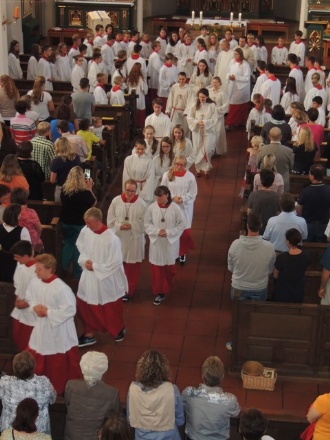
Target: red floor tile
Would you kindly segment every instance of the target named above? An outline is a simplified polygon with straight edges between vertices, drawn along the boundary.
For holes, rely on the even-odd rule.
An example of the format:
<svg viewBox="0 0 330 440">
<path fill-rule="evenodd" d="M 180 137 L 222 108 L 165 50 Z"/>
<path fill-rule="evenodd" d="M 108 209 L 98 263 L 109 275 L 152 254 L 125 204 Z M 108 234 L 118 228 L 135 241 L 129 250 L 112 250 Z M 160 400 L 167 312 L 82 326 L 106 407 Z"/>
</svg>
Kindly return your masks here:
<svg viewBox="0 0 330 440">
<path fill-rule="evenodd" d="M 208 348 L 204 348 L 198 347 L 198 349 L 189 349 L 183 348 L 181 355 L 180 363 L 180 367 L 199 368 L 201 372 L 201 369 L 202 365 L 206 358 L 212 353 Z"/>
<path fill-rule="evenodd" d="M 219 325 L 215 322 L 211 321 L 204 321 L 201 320 L 197 321 L 189 321 L 187 322 L 186 333 L 190 335 L 213 335 L 217 334 L 218 326 Z"/>
<path fill-rule="evenodd" d="M 153 333 L 150 343 L 150 347 L 153 348 L 160 350 L 163 348 L 172 349 L 181 349 L 182 347 L 183 339 L 183 335 L 174 334 L 160 333 Z"/>
<path fill-rule="evenodd" d="M 182 320 L 175 319 L 161 318 L 160 318 L 155 320 L 154 334 L 155 333 L 180 334 L 180 335 L 184 334 L 186 325 L 186 322 Z"/>
<path fill-rule="evenodd" d="M 201 347 L 203 347 L 203 350 L 208 350 L 211 355 L 214 352 L 215 346 L 216 335 L 189 335 L 187 334 L 184 338 L 183 348 L 189 350 L 196 350 Z"/>
</svg>

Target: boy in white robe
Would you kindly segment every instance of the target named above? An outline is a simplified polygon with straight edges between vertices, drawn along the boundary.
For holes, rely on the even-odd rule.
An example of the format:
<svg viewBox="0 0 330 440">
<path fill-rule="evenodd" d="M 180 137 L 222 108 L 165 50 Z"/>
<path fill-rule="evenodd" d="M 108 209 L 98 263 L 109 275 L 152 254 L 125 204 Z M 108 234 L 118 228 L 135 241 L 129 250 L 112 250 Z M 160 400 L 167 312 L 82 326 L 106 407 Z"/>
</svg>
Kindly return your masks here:
<svg viewBox="0 0 330 440">
<path fill-rule="evenodd" d="M 97 208 L 91 208 L 86 211 L 84 218 L 86 225 L 79 234 L 76 245 L 80 253 L 78 262 L 83 270 L 78 287 L 77 298 L 78 315 L 84 326 L 84 334 L 79 339 L 79 347 L 94 345 L 96 341 L 94 331 L 109 332 L 117 342 L 123 341 L 125 334 L 125 325 L 123 319 L 123 307 L 122 298 L 128 290 L 127 280 L 124 271 L 120 240 L 107 226 L 102 223 L 102 212 Z"/>
<path fill-rule="evenodd" d="M 108 93 L 107 96 L 108 96 L 110 105 L 125 105 L 125 98 L 124 94 L 122 90 L 123 82 L 123 78 L 119 76 L 118 76 L 114 78 L 114 84 L 112 88 Z"/>
<path fill-rule="evenodd" d="M 163 107 L 166 108 L 167 99 L 169 95 L 171 86 L 175 84 L 177 79 L 177 71 L 176 66 L 173 65 L 173 60 L 170 53 L 169 55 L 165 55 L 165 64 L 161 68 L 159 72 L 159 84 L 157 92 L 157 96 L 161 99 L 163 103 Z"/>
<path fill-rule="evenodd" d="M 324 111 L 325 111 L 327 104 L 327 100 L 328 96 L 326 91 L 322 86 L 320 83 L 320 76 L 317 72 L 312 75 L 312 87 L 308 92 L 306 95 L 304 102 L 304 106 L 306 111 L 310 108 L 312 107 L 312 101 L 314 97 L 319 96 L 321 97 L 323 101 L 322 103 L 322 107 Z"/>
<path fill-rule="evenodd" d="M 272 101 L 272 105 L 274 106 L 280 103 L 281 85 L 281 84 L 280 80 L 275 77 L 274 72 L 275 70 L 273 64 L 268 64 L 265 71 L 267 76 L 267 80 L 263 83 L 260 90 L 260 94 L 262 95 L 264 99 L 269 99 Z"/>
<path fill-rule="evenodd" d="M 271 55 L 272 64 L 281 66 L 284 65 L 285 67 L 286 63 L 288 54 L 288 50 L 284 45 L 284 40 L 283 36 L 278 38 L 278 43 L 277 45 L 273 47 Z"/>
<path fill-rule="evenodd" d="M 26 289 L 31 279 L 37 277 L 35 270 L 36 269 L 31 242 L 24 240 L 20 240 L 10 249 L 17 263 L 17 264 L 13 279 L 15 288 L 15 296 L 16 294 L 15 306 L 11 314 L 12 320 L 12 338 L 19 351 L 25 350 L 27 348 L 31 333 L 33 329 L 36 319 L 34 315 L 29 308 L 29 304 L 26 300 Z"/>
<path fill-rule="evenodd" d="M 302 103 L 304 102 L 305 94 L 304 81 L 303 74 L 299 66 L 298 65 L 298 59 L 296 55 L 292 53 L 289 53 L 288 58 L 288 64 L 291 70 L 290 71 L 289 76 L 294 77 L 296 80 L 296 87 L 297 93 L 299 97 L 299 101 Z"/>
<path fill-rule="evenodd" d="M 141 268 L 141 263 L 144 259 L 145 251 L 144 218 L 145 212 L 147 207 L 143 199 L 136 194 L 138 184 L 134 179 L 128 179 L 124 185 L 124 190 L 122 194 L 114 198 L 109 208 L 107 218 L 107 225 L 119 238 L 121 242 L 121 247 L 123 255 L 123 260 L 124 268 L 128 283 L 128 291 L 123 298 L 123 301 L 129 301 L 135 292 L 139 277 Z"/>
<path fill-rule="evenodd" d="M 68 55 L 70 63 L 71 68 L 73 68 L 74 62 L 74 58 L 75 56 L 80 54 L 80 50 L 79 46 L 81 45 L 81 37 L 78 35 L 80 34 L 75 34 L 72 36 L 72 40 L 73 44 L 69 51 Z"/>
<path fill-rule="evenodd" d="M 42 49 L 42 53 L 41 57 L 38 62 L 37 73 L 38 76 L 43 76 L 46 80 L 45 86 L 45 90 L 49 90 L 52 91 L 53 89 L 53 85 L 52 83 L 54 79 L 52 73 L 50 62 L 49 60 L 50 60 L 52 54 L 52 50 L 51 46 L 47 45 L 45 45 Z"/>
<path fill-rule="evenodd" d="M 258 93 L 261 94 L 261 89 L 262 85 L 268 78 L 265 70 L 266 68 L 266 64 L 264 61 L 260 60 L 258 60 L 257 63 L 257 69 L 259 73 L 259 75 L 253 88 L 251 95 L 251 101 L 253 100 L 253 96 Z"/>
<path fill-rule="evenodd" d="M 71 83 L 73 87 L 73 92 L 76 92 L 80 90 L 80 81 L 81 79 L 86 77 L 85 71 L 84 70 L 82 66 L 83 62 L 84 59 L 82 55 L 77 55 L 76 58 L 76 63 L 73 68 L 72 70 L 71 77 Z"/>
<path fill-rule="evenodd" d="M 86 56 L 89 58 L 91 58 L 93 55 L 94 44 L 93 46 L 94 35 L 93 32 L 88 32 L 84 41 L 83 40 L 83 44 L 85 44 L 87 48 Z"/>
<path fill-rule="evenodd" d="M 95 37 L 93 43 L 94 47 L 96 47 L 101 48 L 106 41 L 103 37 L 104 32 L 104 28 L 101 24 L 97 24 L 95 28 Z"/>
<path fill-rule="evenodd" d="M 93 93 L 95 100 L 95 104 L 107 105 L 108 104 L 108 100 L 106 92 L 104 87 L 107 81 L 107 75 L 102 72 L 97 74 L 97 84 Z"/>
<path fill-rule="evenodd" d="M 90 86 L 90 93 L 93 93 L 95 88 L 97 84 L 97 74 L 102 72 L 102 65 L 101 67 L 102 59 L 102 55 L 99 53 L 94 53 L 92 61 L 88 71 L 88 75 L 87 76 L 89 80 Z"/>
<path fill-rule="evenodd" d="M 127 59 L 126 64 L 127 74 L 128 76 L 132 68 L 135 63 L 140 63 L 141 65 L 141 71 L 146 81 L 147 79 L 147 71 L 146 62 L 144 58 L 142 58 L 141 54 L 142 46 L 139 44 L 134 44 L 133 49 L 131 54 Z"/>
<path fill-rule="evenodd" d="M 145 33 L 143 33 L 142 36 L 142 38 L 140 43 L 142 47 L 141 54 L 142 57 L 147 60 L 150 56 L 152 52 L 152 45 L 149 39 L 149 35 Z"/>
<path fill-rule="evenodd" d="M 55 65 L 55 75 L 57 80 L 60 81 L 71 81 L 71 77 L 72 71 L 69 58 L 67 54 L 67 45 L 64 43 L 60 43 L 58 46 L 58 52 L 59 52 L 56 58 Z"/>
<path fill-rule="evenodd" d="M 118 30 L 115 36 L 115 41 L 112 47 L 114 52 L 115 59 L 118 58 L 118 52 L 121 50 L 125 50 L 126 53 L 126 51 L 125 47 L 122 43 L 123 38 L 123 34 L 122 31 Z"/>
<path fill-rule="evenodd" d="M 163 64 L 160 57 L 159 52 L 161 48 L 159 41 L 155 41 L 152 45 L 153 52 L 151 54 L 149 58 L 147 69 L 148 85 L 148 90 L 149 90 L 148 94 L 151 101 L 155 99 L 157 95 L 157 92 L 159 84 L 159 72 Z"/>
<path fill-rule="evenodd" d="M 101 51 L 103 62 L 107 71 L 107 75 L 110 76 L 112 71 L 112 69 L 114 62 L 114 52 L 112 48 L 112 46 L 114 42 L 113 38 L 111 34 L 107 35 L 107 39 L 106 43 L 102 46 Z"/>
<path fill-rule="evenodd" d="M 305 94 L 307 94 L 309 90 L 313 87 L 312 80 L 312 75 L 317 72 L 314 66 L 315 58 L 316 57 L 311 56 L 307 56 L 306 59 L 305 66 L 306 66 L 308 70 L 305 77 Z"/>
<path fill-rule="evenodd" d="M 36 320 L 29 342 L 28 350 L 36 360 L 35 374 L 44 375 L 48 377 L 58 394 L 63 394 L 66 382 L 71 379 L 79 379 L 81 375 L 79 363 L 78 340 L 74 320 L 76 312 L 76 300 L 71 288 L 55 275 L 56 261 L 51 254 L 41 254 L 36 257 L 35 261 L 37 278 L 32 278 L 26 291 L 26 297 L 30 310 L 34 313 Z"/>
<path fill-rule="evenodd" d="M 222 88 L 225 93 L 228 93 L 228 89 L 229 85 L 227 80 L 229 69 L 229 65 L 232 60 L 234 56 L 233 50 L 230 49 L 230 45 L 227 40 L 223 40 L 220 44 L 221 50 L 217 58 L 214 72 L 214 76 L 218 76 L 221 80 Z"/>
<path fill-rule="evenodd" d="M 191 76 L 194 68 L 193 63 L 194 57 L 196 50 L 196 46 L 192 43 L 192 39 L 190 35 L 186 35 L 184 38 L 184 43 L 180 44 L 177 49 L 178 65 L 178 70 L 185 73 L 189 80 Z"/>
<path fill-rule="evenodd" d="M 305 60 L 305 56 L 306 48 L 305 44 L 301 41 L 303 35 L 302 31 L 299 30 L 295 32 L 295 37 L 294 35 L 295 40 L 290 45 L 289 50 L 289 54 L 294 54 L 297 56 L 298 60 L 299 66 L 304 66 Z"/>
<path fill-rule="evenodd" d="M 320 125 L 325 126 L 326 122 L 325 110 L 322 108 L 323 100 L 321 96 L 315 96 L 312 100 L 312 107 L 317 109 L 319 113 L 319 115 L 315 123 Z"/>
<path fill-rule="evenodd" d="M 152 101 L 152 105 L 154 112 L 146 118 L 145 122 L 145 126 L 150 125 L 154 127 L 155 133 L 155 138 L 160 141 L 164 137 L 170 137 L 171 131 L 171 122 L 168 116 L 162 113 L 162 109 L 163 103 L 158 97 Z"/>
</svg>

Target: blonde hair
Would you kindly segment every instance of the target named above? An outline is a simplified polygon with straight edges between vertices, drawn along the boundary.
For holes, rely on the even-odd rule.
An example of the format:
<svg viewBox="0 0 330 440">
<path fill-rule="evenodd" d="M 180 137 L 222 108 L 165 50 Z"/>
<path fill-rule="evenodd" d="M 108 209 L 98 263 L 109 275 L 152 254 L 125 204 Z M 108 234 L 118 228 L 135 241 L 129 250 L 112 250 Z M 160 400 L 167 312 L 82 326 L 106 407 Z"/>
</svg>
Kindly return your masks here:
<svg viewBox="0 0 330 440">
<path fill-rule="evenodd" d="M 295 110 L 293 116 L 295 120 L 298 124 L 301 124 L 308 123 L 308 119 L 307 114 L 303 111 L 299 110 Z"/>
<path fill-rule="evenodd" d="M 171 137 L 172 144 L 174 145 L 176 142 L 174 134 L 174 129 L 175 131 L 177 129 L 181 131 L 181 138 L 180 142 L 179 149 L 181 153 L 185 150 L 186 146 L 186 142 L 184 130 L 182 126 L 183 125 L 178 124 L 174 126 L 172 130 Z"/>
<path fill-rule="evenodd" d="M 253 136 L 250 141 L 252 146 L 256 146 L 258 150 L 259 150 L 259 149 L 261 145 L 262 143 L 263 145 L 263 138 L 260 136 Z"/>
<path fill-rule="evenodd" d="M 71 144 L 67 138 L 65 137 L 59 137 L 55 142 L 54 146 L 55 150 L 55 154 L 63 159 L 63 161 L 69 160 L 73 160 L 76 156 L 75 152 L 74 152 Z"/>
<path fill-rule="evenodd" d="M 102 222 L 102 212 L 100 209 L 93 207 L 87 210 L 84 215 L 84 219 L 92 217 L 93 218 Z"/>
<path fill-rule="evenodd" d="M 78 192 L 86 190 L 87 188 L 86 182 L 83 170 L 80 166 L 74 166 L 69 172 L 66 180 L 64 184 L 63 185 L 63 193 L 69 196 Z"/>
<path fill-rule="evenodd" d="M 32 102 L 36 105 L 37 105 L 42 101 L 43 89 L 45 85 L 46 81 L 44 77 L 42 76 L 37 76 L 35 79 L 31 96 L 32 98 Z"/>
<path fill-rule="evenodd" d="M 298 146 L 304 145 L 305 151 L 313 151 L 314 149 L 314 143 L 313 136 L 312 132 L 309 127 L 301 127 L 299 131 L 298 138 L 298 139 L 294 144 L 294 146 Z"/>
<path fill-rule="evenodd" d="M 42 136 L 46 134 L 50 129 L 50 123 L 48 122 L 43 121 L 38 124 L 37 129 L 38 134 Z"/>
<path fill-rule="evenodd" d="M 277 173 L 276 164 L 276 156 L 273 154 L 268 154 L 264 156 L 263 161 L 263 167 L 261 168 L 265 169 L 266 168 L 272 170 L 275 174 Z"/>
<path fill-rule="evenodd" d="M 217 51 L 218 51 L 219 46 L 218 35 L 214 32 L 210 33 L 209 36 L 207 45 L 207 49 L 209 52 L 209 49 L 213 46 L 214 46 Z M 210 44 L 210 40 L 212 36 L 214 36 L 216 40 L 215 44 L 214 45 L 212 45 Z"/>
<path fill-rule="evenodd" d="M 39 263 L 43 265 L 47 269 L 49 269 L 53 272 L 51 273 L 55 273 L 56 269 L 56 265 L 57 263 L 55 258 L 53 255 L 44 253 L 37 256 L 35 258 L 36 263 Z"/>
<path fill-rule="evenodd" d="M 169 171 L 168 172 L 168 180 L 170 181 L 174 181 L 175 179 L 174 169 L 175 165 L 178 160 L 182 160 L 185 161 L 185 167 L 187 164 L 187 160 L 185 156 L 184 155 L 180 155 L 176 157 L 175 157 L 173 161 L 172 165 Z"/>
<path fill-rule="evenodd" d="M 12 182 L 13 177 L 19 175 L 23 175 L 23 173 L 19 165 L 18 160 L 16 155 L 12 154 L 9 154 L 4 157 L 0 170 L 0 180 L 4 181 L 5 182 Z"/>
</svg>

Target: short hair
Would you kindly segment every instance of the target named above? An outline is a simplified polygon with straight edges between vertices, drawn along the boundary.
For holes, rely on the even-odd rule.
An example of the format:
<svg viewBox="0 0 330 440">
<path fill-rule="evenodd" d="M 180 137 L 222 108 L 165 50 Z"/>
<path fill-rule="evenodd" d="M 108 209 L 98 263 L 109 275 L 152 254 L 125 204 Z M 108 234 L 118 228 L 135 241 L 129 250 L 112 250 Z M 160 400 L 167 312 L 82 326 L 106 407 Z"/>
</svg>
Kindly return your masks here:
<svg viewBox="0 0 330 440">
<path fill-rule="evenodd" d="M 274 182 L 275 177 L 275 173 L 271 170 L 267 168 L 263 168 L 260 172 L 260 179 L 262 186 L 267 187 L 265 188 L 270 188 Z"/>
<path fill-rule="evenodd" d="M 17 153 L 18 157 L 25 158 L 31 158 L 31 154 L 33 150 L 33 144 L 30 142 L 32 141 L 24 141 L 20 143 L 19 142 L 17 149 Z"/>
<path fill-rule="evenodd" d="M 323 103 L 323 98 L 320 96 L 315 96 L 312 100 L 312 102 L 314 102 L 318 104 L 320 107 Z"/>
<path fill-rule="evenodd" d="M 95 60 L 96 60 L 102 57 L 102 54 L 99 52 L 94 51 L 93 56 L 92 54 L 92 59 Z"/>
<path fill-rule="evenodd" d="M 274 64 L 270 63 L 266 65 L 266 69 L 269 73 L 273 74 L 275 72 L 275 68 Z"/>
<path fill-rule="evenodd" d="M 79 40 L 80 39 L 81 41 L 81 38 L 79 34 L 73 34 L 72 37 L 72 41 L 74 42 Z"/>
<path fill-rule="evenodd" d="M 186 77 L 187 76 L 185 72 L 181 71 L 178 73 L 178 76 L 182 76 Z"/>
<path fill-rule="evenodd" d="M 313 176 L 315 180 L 319 181 L 323 181 L 323 177 L 325 176 L 325 169 L 323 165 L 319 164 L 314 164 L 310 167 L 309 174 Z"/>
<path fill-rule="evenodd" d="M 293 246 L 297 246 L 301 243 L 302 239 L 302 235 L 301 235 L 300 231 L 295 228 L 290 228 L 292 229 L 287 230 L 285 236 L 287 241 Z"/>
<path fill-rule="evenodd" d="M 302 37 L 303 36 L 303 32 L 299 30 L 298 29 L 295 33 L 296 36 L 298 36 Z"/>
<path fill-rule="evenodd" d="M 133 185 L 137 188 L 138 185 L 136 180 L 132 179 L 127 179 L 124 183 L 124 189 L 125 189 L 127 184 L 132 185 Z"/>
<path fill-rule="evenodd" d="M 27 256 L 32 257 L 33 253 L 33 250 L 31 242 L 26 240 L 20 240 L 14 244 L 11 248 L 10 251 L 13 255 L 17 255 L 22 256 L 20 257 Z"/>
<path fill-rule="evenodd" d="M 142 145 L 145 149 L 146 147 L 146 143 L 144 139 L 143 138 L 139 138 L 137 139 L 136 139 L 134 143 L 134 147 L 138 145 Z"/>
<path fill-rule="evenodd" d="M 119 60 L 117 59 L 114 64 L 116 69 L 120 69 L 124 64 L 125 63 L 121 60 Z"/>
<path fill-rule="evenodd" d="M 137 53 L 141 52 L 142 48 L 143 47 L 139 44 L 135 44 L 133 49 L 134 53 L 139 54 Z"/>
<path fill-rule="evenodd" d="M 160 46 L 160 42 L 156 40 L 156 42 L 155 40 L 152 44 L 152 49 L 156 48 L 154 47 Z"/>
<path fill-rule="evenodd" d="M 123 77 L 120 76 L 116 76 L 113 80 L 114 84 L 119 85 L 123 84 Z"/>
<path fill-rule="evenodd" d="M 315 63 L 316 59 L 314 56 L 307 56 L 307 60 L 311 62 L 313 65 Z"/>
<path fill-rule="evenodd" d="M 127 53 L 126 50 L 122 49 L 120 51 L 119 49 L 117 56 L 118 54 L 118 58 L 122 58 L 127 57 Z"/>
<path fill-rule="evenodd" d="M 69 122 L 65 120 L 62 120 L 58 121 L 56 125 L 58 129 L 59 129 L 64 133 L 70 132 L 69 131 Z"/>
<path fill-rule="evenodd" d="M 21 380 L 26 380 L 32 378 L 34 374 L 35 370 L 36 363 L 34 358 L 30 352 L 26 351 L 22 351 L 15 355 L 13 359 L 12 368 L 13 366 L 13 372 L 16 377 Z"/>
<path fill-rule="evenodd" d="M 38 124 L 37 129 L 38 135 L 43 136 L 50 130 L 50 123 L 45 121 L 43 121 Z"/>
<path fill-rule="evenodd" d="M 310 121 L 314 122 L 318 119 L 319 113 L 318 109 L 312 107 L 307 110 L 307 115 Z"/>
<path fill-rule="evenodd" d="M 92 207 L 87 210 L 84 215 L 84 219 L 88 218 L 92 218 L 91 217 L 102 222 L 102 211 L 99 209 L 95 207 Z"/>
<path fill-rule="evenodd" d="M 156 98 L 152 100 L 152 106 L 156 105 L 160 105 L 163 106 L 163 102 L 160 98 Z"/>
<path fill-rule="evenodd" d="M 90 126 L 90 122 L 89 118 L 84 118 L 80 120 L 79 125 L 79 129 L 83 131 L 88 131 L 88 130 Z"/>
<path fill-rule="evenodd" d="M 39 407 L 37 402 L 32 398 L 24 398 L 18 405 L 16 409 L 16 414 L 15 418 L 12 423 L 12 428 L 17 431 L 21 432 L 32 433 L 37 430 L 36 423 L 35 423 L 39 413 Z"/>
<path fill-rule="evenodd" d="M 260 440 L 266 430 L 267 426 L 267 420 L 261 411 L 257 409 L 251 408 L 241 414 L 239 422 L 239 433 L 243 436 L 245 440 Z"/>
<path fill-rule="evenodd" d="M 283 107 L 279 104 L 278 104 L 274 106 L 272 110 L 272 118 L 278 121 L 286 119 L 285 118 L 285 111 Z"/>
<path fill-rule="evenodd" d="M 25 114 L 28 108 L 28 105 L 26 100 L 22 98 L 21 98 L 17 100 L 15 104 L 15 108 L 18 113 L 23 115 L 24 114 Z"/>
<path fill-rule="evenodd" d="M 79 84 L 81 89 L 84 89 L 88 87 L 89 85 L 89 79 L 87 78 L 82 78 L 81 77 L 80 82 Z"/>
<path fill-rule="evenodd" d="M 283 193 L 285 194 L 281 194 L 280 197 L 279 201 L 280 207 L 283 212 L 290 212 L 294 211 L 295 207 L 295 201 L 293 197 L 290 193 Z"/>
<path fill-rule="evenodd" d="M 99 24 L 98 23 L 95 27 L 95 31 L 97 32 L 102 29 L 104 29 L 103 25 Z"/>
<path fill-rule="evenodd" d="M 100 82 L 102 78 L 107 76 L 104 72 L 101 72 L 97 73 L 96 77 L 99 82 Z"/>
<path fill-rule="evenodd" d="M 81 53 L 87 50 L 87 45 L 83 43 L 82 42 L 79 46 L 79 48 L 80 54 L 76 56 L 82 56 Z"/>
<path fill-rule="evenodd" d="M 247 217 L 247 225 L 248 229 L 252 232 L 259 232 L 261 228 L 262 225 L 260 216 L 257 214 L 253 212 L 251 212 Z"/>
<path fill-rule="evenodd" d="M 202 374 L 205 384 L 210 387 L 215 387 L 220 385 L 224 376 L 224 367 L 223 363 L 219 357 L 215 356 L 209 356 L 204 362 L 202 366 Z"/>
<path fill-rule="evenodd" d="M 27 191 L 22 188 L 16 187 L 18 188 L 14 188 L 11 193 L 11 203 L 14 204 L 22 205 L 26 205 L 28 201 L 28 195 Z"/>
<path fill-rule="evenodd" d="M 55 258 L 53 255 L 44 253 L 39 255 L 35 258 L 36 263 L 39 263 L 43 265 L 46 269 L 50 269 L 54 274 L 56 271 L 56 267 L 57 263 Z"/>
<path fill-rule="evenodd" d="M 258 60 L 257 62 L 257 66 L 263 71 L 265 70 L 267 65 L 265 61 L 261 60 Z"/>
<path fill-rule="evenodd" d="M 18 219 L 19 215 L 21 212 L 21 205 L 17 204 L 12 204 L 8 206 L 4 209 L 3 215 L 3 219 L 2 217 L 3 222 L 9 226 L 14 226 L 12 227 L 18 226 Z"/>
<path fill-rule="evenodd" d="M 104 422 L 99 432 L 98 440 L 130 440 L 130 428 L 127 419 L 123 413 L 114 413 L 109 416 Z"/>
<path fill-rule="evenodd" d="M 289 62 L 291 62 L 293 64 L 298 64 L 298 59 L 297 55 L 293 53 L 289 53 L 287 58 Z"/>
</svg>

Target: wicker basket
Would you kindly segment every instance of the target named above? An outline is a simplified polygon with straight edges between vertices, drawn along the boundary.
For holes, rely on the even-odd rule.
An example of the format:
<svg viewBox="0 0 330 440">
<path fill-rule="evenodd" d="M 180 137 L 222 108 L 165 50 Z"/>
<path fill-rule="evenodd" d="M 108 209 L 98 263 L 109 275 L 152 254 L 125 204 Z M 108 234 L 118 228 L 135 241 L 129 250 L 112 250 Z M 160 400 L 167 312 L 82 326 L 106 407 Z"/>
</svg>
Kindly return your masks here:
<svg viewBox="0 0 330 440">
<path fill-rule="evenodd" d="M 269 368 L 264 368 L 262 364 L 258 362 L 254 361 L 248 361 L 243 364 L 241 372 L 241 376 L 243 381 L 243 388 L 248 389 L 262 390 L 273 391 L 277 377 L 276 370 Z M 268 374 L 271 377 L 267 377 Z"/>
</svg>

